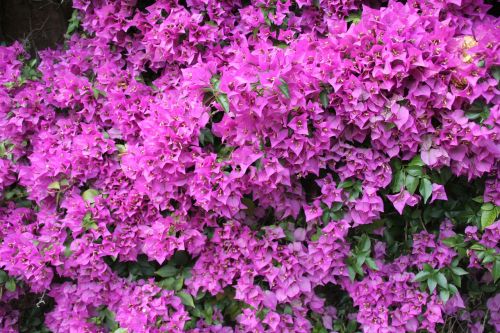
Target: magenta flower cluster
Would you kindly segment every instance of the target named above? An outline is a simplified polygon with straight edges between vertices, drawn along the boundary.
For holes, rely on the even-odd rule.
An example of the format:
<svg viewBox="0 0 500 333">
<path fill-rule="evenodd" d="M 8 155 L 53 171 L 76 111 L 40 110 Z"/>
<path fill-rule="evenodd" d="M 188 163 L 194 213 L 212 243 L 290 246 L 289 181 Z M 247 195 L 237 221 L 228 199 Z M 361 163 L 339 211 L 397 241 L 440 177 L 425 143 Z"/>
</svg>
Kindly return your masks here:
<svg viewBox="0 0 500 333">
<path fill-rule="evenodd" d="M 0 267 L 8 276 L 4 285 L 0 284 L 0 332 L 17 332 L 23 316 L 14 304 L 27 293 L 53 305 L 44 316 L 44 327 L 53 332 L 352 332 L 337 324 L 345 317 L 337 303 L 319 295 L 318 290 L 333 285 L 352 301 L 349 317 L 364 333 L 435 332 L 445 324 L 446 316 L 457 312 L 475 333 L 487 327 L 500 329 L 500 295 L 492 293 L 482 314 L 465 310 L 474 299 L 438 279 L 446 269 L 466 275 L 456 264 L 462 253 L 448 241 L 464 234 L 466 244 L 475 244 L 465 256 L 469 270 L 484 269 L 483 283 L 496 284 L 497 259 L 485 260 L 485 255 L 498 256 L 500 200 L 500 98 L 498 93 L 500 20 L 487 13 L 490 7 L 477 0 L 410 0 L 406 1 L 316 0 L 225 0 L 149 1 L 75 0 L 73 23 L 80 24 L 57 50 L 44 50 L 31 59 L 20 43 L 0 48 Z M 441 220 L 434 233 L 423 228 L 409 232 L 409 250 L 390 257 L 385 235 L 385 213 L 401 219 L 399 229 L 409 228 L 401 216 L 413 208 L 446 203 L 449 198 L 445 185 L 429 175 L 446 169 L 455 177 L 484 181 L 482 227 L 471 223 L 464 232 L 451 215 Z M 425 288 L 417 272 L 436 272 L 439 286 Z M 142 267 L 143 271 L 122 273 L 117 267 Z M 225 308 L 205 305 L 218 300 L 230 304 Z M 368 238 L 351 236 L 370 229 Z M 179 264 L 179 253 L 189 262 Z"/>
</svg>

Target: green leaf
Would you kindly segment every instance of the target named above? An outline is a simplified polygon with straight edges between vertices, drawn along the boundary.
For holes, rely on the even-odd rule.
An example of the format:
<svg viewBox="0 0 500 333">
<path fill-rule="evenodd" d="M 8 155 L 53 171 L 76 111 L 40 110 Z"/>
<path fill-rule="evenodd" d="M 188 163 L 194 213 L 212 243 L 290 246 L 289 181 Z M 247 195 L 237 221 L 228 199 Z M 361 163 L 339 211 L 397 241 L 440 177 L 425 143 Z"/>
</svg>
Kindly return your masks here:
<svg viewBox="0 0 500 333">
<path fill-rule="evenodd" d="M 115 330 L 114 329 L 113 333 L 128 333 L 128 330 L 125 328 L 119 328 Z"/>
<path fill-rule="evenodd" d="M 0 270 L 0 284 L 2 284 L 6 282 L 8 278 L 8 276 L 6 272 L 2 270 Z"/>
<path fill-rule="evenodd" d="M 173 289 L 176 291 L 180 291 L 182 288 L 184 284 L 184 278 L 182 277 L 180 277 L 176 279 L 174 284 L 173 285 Z"/>
<path fill-rule="evenodd" d="M 494 209 L 495 205 L 491 204 L 493 203 L 488 202 L 486 203 L 485 203 L 481 206 L 481 210 L 485 211 L 489 211 Z"/>
<path fill-rule="evenodd" d="M 491 69 L 493 77 L 498 81 L 500 81 L 500 66 L 493 66 Z"/>
<path fill-rule="evenodd" d="M 5 287 L 8 291 L 12 292 L 15 292 L 16 290 L 16 284 L 14 279 L 10 279 L 5 283 Z"/>
<path fill-rule="evenodd" d="M 178 292 L 177 295 L 181 300 L 184 305 L 194 308 L 195 306 L 193 298 L 191 295 L 185 292 Z"/>
<path fill-rule="evenodd" d="M 430 197 L 432 193 L 432 185 L 431 181 L 425 178 L 424 177 L 421 181 L 419 189 L 419 191 L 423 198 L 425 204 L 427 202 Z"/>
<path fill-rule="evenodd" d="M 353 268 L 352 266 L 348 266 L 348 272 L 350 280 L 353 281 L 355 280 L 356 273 Z"/>
<path fill-rule="evenodd" d="M 88 189 L 82 193 L 82 197 L 84 201 L 92 203 L 96 202 L 95 201 L 95 197 L 99 195 L 100 194 L 98 190 L 90 188 Z"/>
<path fill-rule="evenodd" d="M 437 282 L 435 278 L 432 277 L 427 280 L 427 284 L 430 292 L 431 294 L 435 289 L 437 285 Z"/>
<path fill-rule="evenodd" d="M 458 291 L 457 287 L 455 285 L 451 284 L 449 284 L 448 287 L 448 289 L 452 295 L 456 294 Z"/>
<path fill-rule="evenodd" d="M 423 265 L 424 271 L 431 273 L 433 272 L 433 270 L 432 265 L 431 267 L 428 263 L 424 263 Z"/>
<path fill-rule="evenodd" d="M 472 201 L 479 203 L 482 203 L 480 204 L 484 203 L 484 199 L 483 196 L 477 196 L 473 198 L 472 197 Z"/>
<path fill-rule="evenodd" d="M 218 74 L 214 74 L 210 79 L 210 81 L 211 85 L 215 87 L 216 90 L 218 90 L 220 83 L 220 75 Z"/>
<path fill-rule="evenodd" d="M 159 282 L 158 281 L 158 286 L 164 289 L 171 290 L 175 289 L 174 288 L 174 285 L 176 281 L 176 279 L 172 277 L 170 277 L 165 279 L 164 279 Z"/>
<path fill-rule="evenodd" d="M 320 101 L 323 107 L 326 108 L 329 106 L 329 101 L 328 92 L 326 90 L 322 90 L 320 93 Z"/>
<path fill-rule="evenodd" d="M 361 266 L 354 264 L 356 265 L 352 266 L 356 274 L 362 276 L 364 275 L 364 273 L 361 267 Z"/>
<path fill-rule="evenodd" d="M 408 166 L 414 166 L 421 167 L 425 166 L 425 164 L 422 160 L 420 156 L 421 155 L 416 155 L 408 164 Z"/>
<path fill-rule="evenodd" d="M 324 210 L 322 216 L 322 220 L 325 225 L 330 222 L 330 214 L 329 210 Z"/>
<path fill-rule="evenodd" d="M 500 211 L 498 207 L 493 205 L 490 203 L 486 203 L 482 205 L 481 210 L 481 229 L 483 230 L 489 226 L 493 224 L 497 217 L 499 212 Z"/>
<path fill-rule="evenodd" d="M 59 181 L 54 181 L 56 182 L 53 182 L 48 185 L 48 189 L 51 190 L 60 190 L 60 185 Z"/>
<path fill-rule="evenodd" d="M 416 177 L 411 175 L 407 175 L 405 181 L 405 186 L 409 193 L 413 195 L 418 186 L 420 179 Z"/>
<path fill-rule="evenodd" d="M 484 251 L 485 249 L 485 247 L 483 245 L 479 244 L 473 244 L 470 248 L 470 249 L 478 251 Z"/>
<path fill-rule="evenodd" d="M 444 274 L 440 272 L 439 272 L 436 277 L 438 285 L 443 288 L 447 288 L 448 286 L 447 280 Z"/>
<path fill-rule="evenodd" d="M 203 146 L 207 146 L 205 145 L 210 144 L 214 145 L 214 137 L 211 131 L 207 128 L 204 128 L 200 130 L 199 141 L 202 147 Z"/>
<path fill-rule="evenodd" d="M 367 256 L 365 255 L 357 255 L 356 258 L 356 264 L 355 268 L 357 265 L 357 267 L 361 267 L 365 262 L 367 258 Z"/>
<path fill-rule="evenodd" d="M 94 87 L 92 87 L 93 95 L 96 100 L 97 98 L 98 100 L 99 96 L 104 96 L 105 98 L 106 94 L 105 92 L 98 89 Z"/>
<path fill-rule="evenodd" d="M 365 261 L 366 265 L 373 270 L 374 270 L 378 271 L 379 269 L 375 262 L 371 257 L 367 257 Z"/>
<path fill-rule="evenodd" d="M 290 97 L 289 88 L 287 82 L 282 79 L 279 80 L 283 83 L 282 84 L 278 86 L 280 90 L 285 97 L 285 98 L 289 99 Z"/>
<path fill-rule="evenodd" d="M 85 230 L 94 229 L 94 230 L 98 229 L 98 227 L 94 220 L 93 220 L 91 212 L 87 212 L 84 217 L 82 226 L 83 226 Z"/>
<path fill-rule="evenodd" d="M 311 240 L 314 241 L 320 240 L 319 239 L 322 234 L 322 230 L 319 228 L 318 228 L 316 233 L 311 236 Z"/>
<path fill-rule="evenodd" d="M 445 303 L 449 300 L 450 294 L 448 290 L 444 289 L 443 289 L 441 290 L 440 291 L 440 296 L 441 300 Z"/>
<path fill-rule="evenodd" d="M 256 206 L 254 202 L 250 199 L 251 198 L 243 197 L 241 201 L 247 208 L 249 214 L 252 215 L 253 215 L 256 208 Z"/>
<path fill-rule="evenodd" d="M 430 276 L 430 273 L 426 271 L 421 271 L 417 273 L 412 281 L 415 282 L 421 282 L 428 279 L 427 278 Z"/>
<path fill-rule="evenodd" d="M 457 242 L 457 241 L 455 237 L 450 237 L 442 240 L 442 243 L 447 246 L 452 248 L 456 246 Z"/>
<path fill-rule="evenodd" d="M 4 86 L 8 89 L 12 89 L 16 84 L 15 82 L 7 82 L 3 84 L 5 85 Z"/>
<path fill-rule="evenodd" d="M 64 251 L 65 258 L 66 256 L 67 258 L 71 256 L 72 252 L 72 250 L 71 250 L 69 245 L 66 245 Z"/>
<path fill-rule="evenodd" d="M 229 113 L 230 111 L 230 107 L 229 100 L 226 93 L 219 93 L 215 95 L 215 98 L 219 105 L 223 108 L 226 113 Z"/>
<path fill-rule="evenodd" d="M 337 186 L 337 188 L 341 189 L 345 188 L 349 188 L 353 186 L 354 184 L 355 183 L 351 180 L 345 180 L 347 181 L 340 182 Z"/>
<path fill-rule="evenodd" d="M 361 246 L 360 244 L 361 251 L 369 253 L 371 245 L 371 241 L 369 237 L 365 234 L 364 234 L 361 239 Z"/>
<path fill-rule="evenodd" d="M 123 154 L 127 152 L 127 146 L 123 144 L 117 144 L 115 145 L 119 153 L 119 154 Z"/>
<path fill-rule="evenodd" d="M 359 11 L 349 14 L 347 18 L 345 19 L 347 23 L 351 23 L 356 24 L 360 21 L 361 17 L 361 11 Z"/>
<path fill-rule="evenodd" d="M 406 172 L 410 175 L 414 176 L 415 177 L 419 177 L 423 176 L 423 168 L 419 166 L 410 166 L 406 168 Z"/>
<path fill-rule="evenodd" d="M 476 101 L 465 111 L 465 115 L 468 119 L 473 120 L 477 123 L 483 123 L 490 115 L 490 108 L 487 104 L 482 101 Z"/>
<path fill-rule="evenodd" d="M 332 205 L 331 210 L 335 212 L 340 211 L 342 209 L 343 205 L 343 203 L 341 202 L 334 202 Z"/>
<path fill-rule="evenodd" d="M 66 36 L 68 37 L 75 32 L 78 28 L 80 24 L 80 20 L 78 16 L 78 11 L 76 10 L 74 10 L 68 24 L 68 27 L 66 32 Z"/>
<path fill-rule="evenodd" d="M 171 265 L 165 265 L 155 272 L 155 274 L 159 276 L 164 278 L 171 277 L 176 275 L 178 271 L 178 269 Z"/>
<path fill-rule="evenodd" d="M 500 261 L 498 258 L 494 263 L 492 269 L 492 274 L 494 282 L 495 284 L 497 281 L 500 277 Z"/>
<path fill-rule="evenodd" d="M 350 320 L 347 325 L 347 328 L 346 333 L 354 333 L 356 330 L 357 326 L 357 322 L 354 320 Z"/>
<path fill-rule="evenodd" d="M 403 170 L 402 169 L 398 169 L 395 173 L 392 180 L 391 189 L 392 193 L 399 193 L 403 187 L 404 186 L 405 174 Z"/>
<path fill-rule="evenodd" d="M 454 274 L 459 276 L 466 275 L 469 273 L 463 269 L 459 267 L 452 267 L 450 268 L 453 273 Z"/>
<path fill-rule="evenodd" d="M 495 257 L 492 255 L 485 255 L 484 259 L 482 261 L 483 264 L 490 263 L 495 261 Z"/>
</svg>

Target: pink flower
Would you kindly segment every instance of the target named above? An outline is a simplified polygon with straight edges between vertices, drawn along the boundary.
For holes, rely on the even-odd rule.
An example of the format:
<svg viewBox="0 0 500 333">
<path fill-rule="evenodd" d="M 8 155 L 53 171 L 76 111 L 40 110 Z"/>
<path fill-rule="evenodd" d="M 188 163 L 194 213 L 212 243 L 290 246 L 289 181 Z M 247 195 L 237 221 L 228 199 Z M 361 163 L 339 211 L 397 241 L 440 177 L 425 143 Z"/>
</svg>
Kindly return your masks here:
<svg viewBox="0 0 500 333">
<path fill-rule="evenodd" d="M 409 206 L 413 206 L 417 204 L 419 200 L 415 195 L 411 195 L 408 191 L 404 190 L 400 192 L 400 193 L 392 195 L 387 195 L 387 198 L 391 201 L 398 212 L 402 215 L 404 207 L 407 205 Z"/>
<path fill-rule="evenodd" d="M 445 190 L 443 185 L 441 185 L 433 183 L 432 186 L 432 196 L 430 202 L 431 203 L 436 200 L 448 200 Z"/>
</svg>

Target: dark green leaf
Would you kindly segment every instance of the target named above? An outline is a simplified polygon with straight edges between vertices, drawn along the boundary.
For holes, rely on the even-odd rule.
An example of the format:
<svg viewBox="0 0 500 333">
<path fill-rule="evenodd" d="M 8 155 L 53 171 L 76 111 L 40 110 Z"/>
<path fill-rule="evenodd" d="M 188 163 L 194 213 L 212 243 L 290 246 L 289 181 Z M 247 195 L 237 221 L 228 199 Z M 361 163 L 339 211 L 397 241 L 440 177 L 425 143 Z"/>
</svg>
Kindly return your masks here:
<svg viewBox="0 0 500 333">
<path fill-rule="evenodd" d="M 426 203 L 432 194 L 432 184 L 429 179 L 423 178 L 421 181 L 419 189 L 419 191 L 423 198 L 424 203 Z"/>
<path fill-rule="evenodd" d="M 177 295 L 181 300 L 184 305 L 194 308 L 195 307 L 193 297 L 189 294 L 185 292 L 178 292 Z"/>
<path fill-rule="evenodd" d="M 491 69 L 493 77 L 498 81 L 500 81 L 500 66 L 493 66 Z"/>
<path fill-rule="evenodd" d="M 322 216 L 322 220 L 324 224 L 326 224 L 330 222 L 330 214 L 329 210 L 324 210 Z"/>
<path fill-rule="evenodd" d="M 399 193 L 403 187 L 404 186 L 405 174 L 403 170 L 399 169 L 394 174 L 391 186 L 391 191 L 394 193 Z"/>
<path fill-rule="evenodd" d="M 415 192 L 419 184 L 420 179 L 416 177 L 411 175 L 407 175 L 405 181 L 405 186 L 409 193 L 413 195 Z"/>
<path fill-rule="evenodd" d="M 159 282 L 158 283 L 158 284 L 161 288 L 169 290 L 173 290 L 174 289 L 174 285 L 176 281 L 176 279 L 172 277 L 170 277 L 165 279 L 164 279 Z"/>
<path fill-rule="evenodd" d="M 474 244 L 470 247 L 472 250 L 481 251 L 485 250 L 485 247 L 483 245 L 479 244 Z"/>
<path fill-rule="evenodd" d="M 378 271 L 379 269 L 375 262 L 371 257 L 367 257 L 365 261 L 366 265 L 373 270 L 374 270 Z"/>
<path fill-rule="evenodd" d="M 355 24 L 359 22 L 361 18 L 361 11 L 356 11 L 358 12 L 354 12 L 348 15 L 349 16 L 345 19 L 347 23 L 351 23 Z"/>
<path fill-rule="evenodd" d="M 421 167 L 425 166 L 425 164 L 422 160 L 420 156 L 421 155 L 416 155 L 408 164 L 408 166 L 412 166 Z"/>
<path fill-rule="evenodd" d="M 432 277 L 427 280 L 427 284 L 430 292 L 431 294 L 435 289 L 437 285 L 437 282 L 435 278 Z"/>
<path fill-rule="evenodd" d="M 363 252 L 367 252 L 369 253 L 371 245 L 371 241 L 369 237 L 365 234 L 364 234 L 361 239 L 361 242 L 360 247 Z"/>
<path fill-rule="evenodd" d="M 215 98 L 216 100 L 226 113 L 229 113 L 230 111 L 230 107 L 229 100 L 226 93 L 219 93 L 215 95 Z"/>
<path fill-rule="evenodd" d="M 354 185 L 354 182 L 351 180 L 345 180 L 347 181 L 340 182 L 337 187 L 340 189 L 353 187 L 352 186 Z"/>
<path fill-rule="evenodd" d="M 492 274 L 495 284 L 500 277 L 500 259 L 496 259 L 494 263 L 492 269 Z"/>
<path fill-rule="evenodd" d="M 326 90 L 322 90 L 320 93 L 320 100 L 323 107 L 326 108 L 329 106 L 329 101 L 328 92 Z"/>
<path fill-rule="evenodd" d="M 440 297 L 443 302 L 444 303 L 445 303 L 449 300 L 450 294 L 448 290 L 444 289 L 440 290 Z"/>
<path fill-rule="evenodd" d="M 459 267 L 452 267 L 450 268 L 453 273 L 454 274 L 459 276 L 466 275 L 469 273 L 463 269 Z"/>
<path fill-rule="evenodd" d="M 334 202 L 332 205 L 331 210 L 335 212 L 340 211 L 342 209 L 343 205 L 343 203 L 341 202 Z"/>
<path fill-rule="evenodd" d="M 482 261 L 483 264 L 490 263 L 495 261 L 495 256 L 491 255 L 485 255 L 483 260 Z"/>
<path fill-rule="evenodd" d="M 361 267 L 365 262 L 367 258 L 367 256 L 365 255 L 361 255 L 361 254 L 356 256 L 356 266 L 354 267 L 358 266 L 356 267 Z"/>
<path fill-rule="evenodd" d="M 155 274 L 159 276 L 164 278 L 171 277 L 176 275 L 178 271 L 178 269 L 173 266 L 169 265 L 165 265 L 155 272 Z"/>
<path fill-rule="evenodd" d="M 421 177 L 423 174 L 423 168 L 419 166 L 410 166 L 406 168 L 406 172 L 410 175 L 416 177 Z"/>
<path fill-rule="evenodd" d="M 448 290 L 451 292 L 449 293 L 453 295 L 455 294 L 459 291 L 458 290 L 455 285 L 451 284 L 448 285 Z"/>
<path fill-rule="evenodd" d="M 440 272 L 439 272 L 436 277 L 438 285 L 443 288 L 447 288 L 448 285 L 447 280 L 444 274 Z"/>
<path fill-rule="evenodd" d="M 499 212 L 499 208 L 495 206 L 490 203 L 486 203 L 482 205 L 481 210 L 481 229 L 483 230 L 489 226 L 495 221 L 497 217 Z"/>
<path fill-rule="evenodd" d="M 104 96 L 105 98 L 106 94 L 105 92 L 98 89 L 94 87 L 92 89 L 94 98 L 97 99 L 100 97 L 98 96 Z"/>
<path fill-rule="evenodd" d="M 351 281 L 354 281 L 355 279 L 356 273 L 352 266 L 348 266 L 348 273 Z"/>
<path fill-rule="evenodd" d="M 87 212 L 84 217 L 82 223 L 83 221 L 82 226 L 83 226 L 85 230 L 94 229 L 94 230 L 98 229 L 98 227 L 95 221 L 93 220 L 91 212 Z"/>
<path fill-rule="evenodd" d="M 427 278 L 430 276 L 430 273 L 426 271 L 420 271 L 419 273 L 415 275 L 414 279 L 411 281 L 416 282 L 421 282 L 428 279 Z"/>
<path fill-rule="evenodd" d="M 200 132 L 199 139 L 201 146 L 205 146 L 208 144 L 214 144 L 214 137 L 211 131 L 207 128 L 203 128 Z"/>
<path fill-rule="evenodd" d="M 176 291 L 180 291 L 182 288 L 184 284 L 184 278 L 182 277 L 180 277 L 176 279 L 174 284 L 173 285 L 173 289 Z"/>
<path fill-rule="evenodd" d="M 2 270 L 0 270 L 0 284 L 2 284 L 6 282 L 8 278 L 8 276 L 6 272 Z"/>
<path fill-rule="evenodd" d="M 68 27 L 66 32 L 66 36 L 69 36 L 75 32 L 78 28 L 80 24 L 80 20 L 78 16 L 78 11 L 76 10 L 74 10 L 68 24 Z"/>
<path fill-rule="evenodd" d="M 16 284 L 14 279 L 10 279 L 5 283 L 5 287 L 8 291 L 12 292 L 15 292 L 16 290 Z"/>
<path fill-rule="evenodd" d="M 290 98 L 290 94 L 288 84 L 282 79 L 279 80 L 283 83 L 282 84 L 278 86 L 280 90 L 285 97 L 285 98 L 289 99 Z"/>
</svg>

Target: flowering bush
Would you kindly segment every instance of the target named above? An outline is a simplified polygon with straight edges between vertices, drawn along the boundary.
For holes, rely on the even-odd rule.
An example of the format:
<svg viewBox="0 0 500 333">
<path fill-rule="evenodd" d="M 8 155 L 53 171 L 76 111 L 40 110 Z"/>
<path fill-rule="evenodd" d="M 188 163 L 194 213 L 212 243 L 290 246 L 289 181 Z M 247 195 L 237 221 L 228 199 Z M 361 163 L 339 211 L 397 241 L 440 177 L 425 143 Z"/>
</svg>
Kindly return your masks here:
<svg viewBox="0 0 500 333">
<path fill-rule="evenodd" d="M 359 0 L 188 0 L 182 1 L 76 0 L 65 43 L 57 50 L 44 50 L 32 59 L 19 43 L 0 48 L 0 331 L 5 332 L 345 332 L 491 332 L 500 330 L 500 199 L 499 20 L 488 13 L 490 6 L 476 0 L 363 1 Z"/>
</svg>

